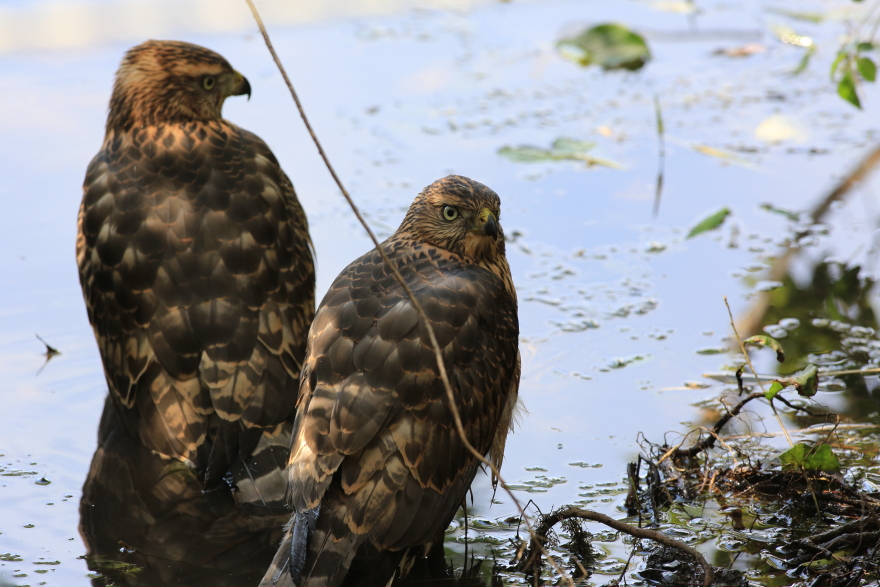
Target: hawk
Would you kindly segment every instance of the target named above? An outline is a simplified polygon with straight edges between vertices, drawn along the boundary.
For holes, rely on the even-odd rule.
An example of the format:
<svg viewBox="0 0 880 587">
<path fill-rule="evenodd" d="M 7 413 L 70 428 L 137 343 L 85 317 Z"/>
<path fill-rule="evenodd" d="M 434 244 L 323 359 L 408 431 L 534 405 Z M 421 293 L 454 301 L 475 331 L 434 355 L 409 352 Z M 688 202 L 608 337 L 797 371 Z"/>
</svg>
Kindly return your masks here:
<svg viewBox="0 0 880 587">
<path fill-rule="evenodd" d="M 210 489 L 231 473 L 242 501 L 261 502 L 269 489 L 286 485 L 283 473 L 296 402 L 296 387 L 305 349 L 306 334 L 314 314 L 314 265 L 307 221 L 291 183 L 268 146 L 260 138 L 220 117 L 226 97 L 250 94 L 250 83 L 221 56 L 208 49 L 182 42 L 150 40 L 127 51 L 116 74 L 103 145 L 88 167 L 79 215 L 76 254 L 87 311 L 98 344 L 111 397 L 101 427 L 115 426 L 114 418 L 148 449 L 194 466 Z"/>
<path fill-rule="evenodd" d="M 288 468 L 293 516 L 284 541 L 261 585 L 337 586 L 367 579 L 366 584 L 384 585 L 393 575 L 407 548 L 430 544 L 442 538 L 481 464 L 464 446 L 456 428 L 424 321 L 376 249 L 354 261 L 338 276 L 321 303 L 312 326 L 302 375 Z M 382 246 L 420 303 L 441 347 L 446 370 L 469 443 L 499 466 L 517 398 L 519 368 L 517 299 L 505 253 L 504 236 L 499 222 L 500 202 L 497 194 L 483 184 L 461 176 L 449 176 L 428 186 L 416 197 L 398 230 Z"/>
</svg>

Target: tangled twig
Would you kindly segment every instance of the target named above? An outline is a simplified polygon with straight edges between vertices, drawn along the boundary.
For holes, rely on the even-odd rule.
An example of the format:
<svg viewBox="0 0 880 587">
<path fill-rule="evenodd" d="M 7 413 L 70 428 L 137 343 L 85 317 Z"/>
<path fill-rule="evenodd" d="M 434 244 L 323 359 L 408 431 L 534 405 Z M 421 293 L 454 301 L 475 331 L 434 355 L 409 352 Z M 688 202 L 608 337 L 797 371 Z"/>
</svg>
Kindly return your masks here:
<svg viewBox="0 0 880 587">
<path fill-rule="evenodd" d="M 713 580 L 714 575 L 712 566 L 707 562 L 703 555 L 691 547 L 660 532 L 644 528 L 639 528 L 597 512 L 574 507 L 555 511 L 543 518 L 532 535 L 532 541 L 530 547 L 525 556 L 522 568 L 533 568 L 539 564 L 541 554 L 544 550 L 543 543 L 552 527 L 564 520 L 576 518 L 599 522 L 616 530 L 634 537 L 653 540 L 667 546 L 675 548 L 693 557 L 700 565 L 704 572 L 703 587 L 709 587 Z"/>
<path fill-rule="evenodd" d="M 730 420 L 738 415 L 746 404 L 755 399 L 765 397 L 764 392 L 753 392 L 742 400 L 716 422 L 712 429 L 713 434 L 708 435 L 703 438 L 692 446 L 685 449 L 679 448 L 672 453 L 673 458 L 686 458 L 693 457 L 700 453 L 713 447 L 721 430 Z"/>
</svg>

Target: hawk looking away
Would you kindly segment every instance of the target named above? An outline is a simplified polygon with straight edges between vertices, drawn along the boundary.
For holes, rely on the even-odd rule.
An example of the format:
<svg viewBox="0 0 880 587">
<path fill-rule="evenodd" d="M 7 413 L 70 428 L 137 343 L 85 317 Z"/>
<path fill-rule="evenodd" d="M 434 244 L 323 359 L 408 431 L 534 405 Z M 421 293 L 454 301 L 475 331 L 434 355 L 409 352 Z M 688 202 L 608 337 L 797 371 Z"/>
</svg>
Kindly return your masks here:
<svg viewBox="0 0 880 587">
<path fill-rule="evenodd" d="M 285 461 L 295 408 L 297 382 L 305 350 L 305 337 L 314 312 L 314 266 L 306 218 L 291 184 L 270 149 L 260 138 L 220 117 L 226 97 L 251 93 L 248 81 L 215 52 L 184 42 L 148 41 L 128 51 L 116 74 L 103 145 L 88 167 L 78 219 L 77 259 L 88 316 L 96 337 L 110 391 L 98 438 L 106 437 L 109 426 L 120 425 L 154 452 L 193 464 L 211 488 L 231 470 L 240 490 L 239 500 L 260 502 L 272 486 L 284 487 L 283 475 L 276 473 Z"/>
</svg>

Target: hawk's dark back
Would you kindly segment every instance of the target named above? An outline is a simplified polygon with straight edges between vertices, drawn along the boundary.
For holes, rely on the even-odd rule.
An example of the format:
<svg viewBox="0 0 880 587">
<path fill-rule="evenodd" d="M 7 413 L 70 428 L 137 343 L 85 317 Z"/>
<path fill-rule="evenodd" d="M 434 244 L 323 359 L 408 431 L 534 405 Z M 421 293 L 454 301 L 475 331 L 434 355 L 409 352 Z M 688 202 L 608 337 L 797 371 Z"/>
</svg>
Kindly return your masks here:
<svg viewBox="0 0 880 587">
<path fill-rule="evenodd" d="M 441 539 L 477 472 L 479 462 L 464 446 L 455 425 L 425 324 L 376 249 L 353 262 L 338 276 L 321 303 L 310 332 L 289 462 L 290 494 L 295 513 L 286 538 L 262 584 L 289 586 L 385 585 L 407 549 Z M 498 195 L 482 184 L 461 176 L 449 176 L 429 186 L 415 199 L 398 231 L 382 244 L 424 310 L 441 348 L 447 373 L 469 443 L 499 465 L 516 402 L 519 377 L 517 300 L 505 254 Z"/>
<path fill-rule="evenodd" d="M 260 486 L 261 480 L 277 489 L 281 475 L 262 477 L 284 463 L 295 409 L 297 383 L 304 355 L 306 334 L 314 314 L 314 266 L 306 218 L 292 186 L 270 149 L 259 137 L 221 118 L 222 102 L 230 95 L 250 94 L 249 82 L 221 56 L 207 49 L 181 42 L 149 41 L 128 51 L 116 75 L 104 143 L 88 167 L 78 224 L 77 258 L 88 315 L 96 336 L 117 418 L 108 420 L 123 426 L 152 451 L 188 462 L 206 475 L 206 485 L 212 486 L 231 470 L 245 501 L 262 501 L 271 488 Z"/>
</svg>

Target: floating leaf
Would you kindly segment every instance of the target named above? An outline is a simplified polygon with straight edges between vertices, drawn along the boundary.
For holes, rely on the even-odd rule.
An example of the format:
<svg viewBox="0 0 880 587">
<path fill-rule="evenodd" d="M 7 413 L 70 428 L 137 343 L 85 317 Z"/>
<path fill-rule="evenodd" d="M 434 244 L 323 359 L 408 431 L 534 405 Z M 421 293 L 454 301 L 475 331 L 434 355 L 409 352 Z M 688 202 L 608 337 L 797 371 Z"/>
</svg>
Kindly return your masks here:
<svg viewBox="0 0 880 587">
<path fill-rule="evenodd" d="M 717 212 L 704 219 L 693 228 L 691 230 L 686 237 L 687 240 L 702 233 L 719 227 L 724 221 L 730 213 L 729 209 L 725 207 Z"/>
<path fill-rule="evenodd" d="M 745 340 L 743 344 L 751 344 L 768 347 L 776 352 L 777 361 L 781 363 L 785 361 L 784 352 L 780 343 L 772 337 L 765 335 L 755 335 Z"/>
<path fill-rule="evenodd" d="M 765 392 L 765 397 L 767 400 L 771 400 L 781 391 L 786 387 L 779 381 L 774 381 L 767 392 Z"/>
<path fill-rule="evenodd" d="M 702 154 L 749 167 L 753 166 L 750 162 L 743 158 L 738 156 L 734 153 L 706 145 L 702 144 L 690 145 L 696 151 Z"/>
<path fill-rule="evenodd" d="M 499 154 L 513 161 L 528 163 L 547 161 L 560 161 L 567 160 L 582 161 L 590 165 L 600 165 L 616 169 L 623 169 L 621 165 L 612 161 L 592 156 L 588 153 L 595 147 L 595 143 L 577 140 L 571 138 L 563 137 L 555 140 L 552 144 L 550 150 L 530 145 L 523 145 L 516 147 L 505 146 L 498 150 Z"/>
<path fill-rule="evenodd" d="M 615 24 L 602 24 L 586 30 L 578 35 L 560 40 L 556 45 L 563 56 L 585 66 L 596 64 L 607 70 L 621 68 L 631 70 L 641 69 L 651 57 L 646 41 L 642 36 L 621 25 Z"/>
<path fill-rule="evenodd" d="M 769 203 L 765 203 L 760 205 L 761 209 L 775 214 L 779 214 L 789 219 L 789 220 L 797 222 L 799 219 L 799 214 L 794 212 L 776 207 Z"/>
<path fill-rule="evenodd" d="M 863 79 L 868 82 L 874 82 L 876 79 L 876 65 L 869 57 L 860 57 L 856 59 L 856 65 L 859 72 Z"/>
<path fill-rule="evenodd" d="M 857 108 L 861 109 L 860 100 L 856 91 L 855 82 L 854 78 L 851 72 L 847 71 L 839 81 L 837 90 L 840 97 L 849 102 Z"/>
</svg>

